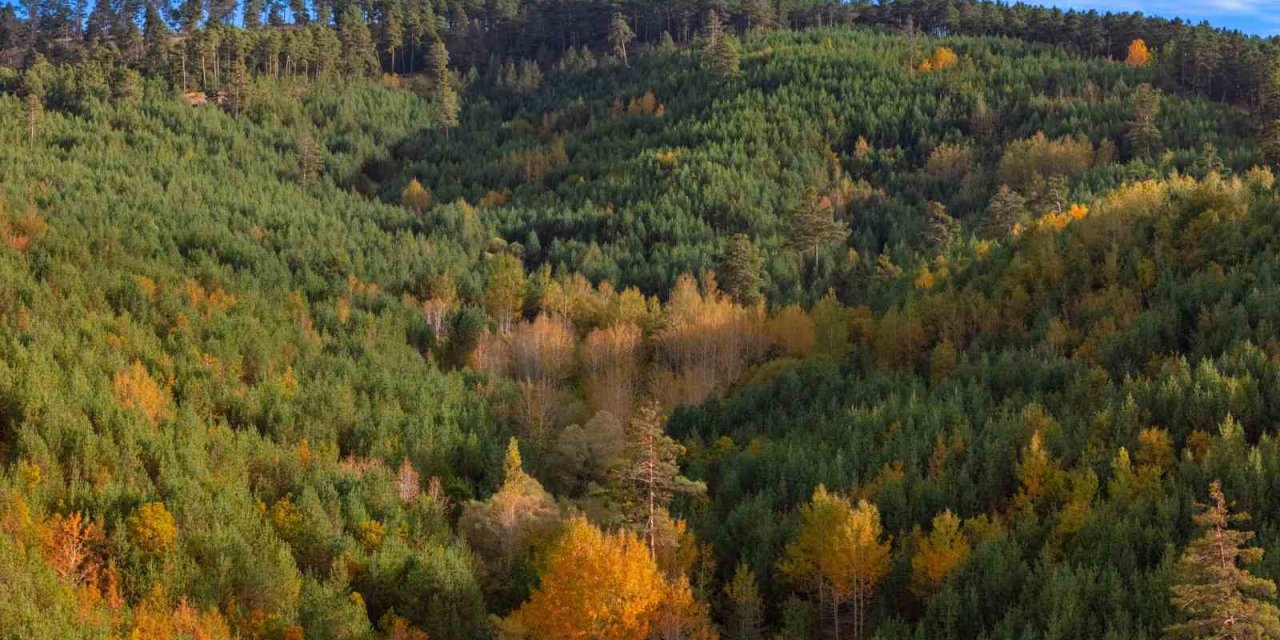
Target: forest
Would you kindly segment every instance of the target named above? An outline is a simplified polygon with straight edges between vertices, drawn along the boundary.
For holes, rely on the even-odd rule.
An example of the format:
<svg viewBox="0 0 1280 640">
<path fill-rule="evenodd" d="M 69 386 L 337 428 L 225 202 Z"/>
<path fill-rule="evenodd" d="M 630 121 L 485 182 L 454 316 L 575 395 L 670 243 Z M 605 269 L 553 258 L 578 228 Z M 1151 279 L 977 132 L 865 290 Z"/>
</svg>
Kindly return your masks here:
<svg viewBox="0 0 1280 640">
<path fill-rule="evenodd" d="M 0 640 L 760 640 L 1280 638 L 1280 41 L 1133 13 L 1080 12 L 974 0 L 32 0 L 0 7 Z"/>
</svg>

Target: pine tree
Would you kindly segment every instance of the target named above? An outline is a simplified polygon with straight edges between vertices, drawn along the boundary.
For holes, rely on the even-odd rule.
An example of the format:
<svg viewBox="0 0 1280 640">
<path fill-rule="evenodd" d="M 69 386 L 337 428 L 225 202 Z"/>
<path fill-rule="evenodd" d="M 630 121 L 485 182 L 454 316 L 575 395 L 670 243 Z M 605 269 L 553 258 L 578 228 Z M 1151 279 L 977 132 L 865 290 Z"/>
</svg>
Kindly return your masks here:
<svg viewBox="0 0 1280 640">
<path fill-rule="evenodd" d="M 1027 217 L 1026 200 L 1017 192 L 1012 190 L 1006 185 L 1002 185 L 988 204 L 986 225 L 987 235 L 994 237 L 1002 237 L 1010 232 L 1014 227 L 1022 222 Z"/>
<path fill-rule="evenodd" d="M 341 43 L 341 50 L 343 69 L 346 74 L 353 76 L 361 76 L 373 74 L 378 70 L 379 66 L 371 34 L 366 21 L 355 4 L 347 6 L 339 21 L 339 39 Z"/>
<path fill-rule="evenodd" d="M 439 123 L 445 131 L 447 141 L 450 130 L 458 126 L 459 122 L 460 103 L 454 84 L 453 77 L 449 69 L 449 54 L 442 40 L 436 40 L 430 53 L 430 76 L 433 83 L 432 96 L 435 110 Z"/>
<path fill-rule="evenodd" d="M 625 519 L 641 531 L 652 554 L 656 553 L 659 518 L 670 502 L 675 492 L 691 490 L 691 484 L 679 475 L 678 458 L 685 449 L 665 434 L 660 407 L 657 401 L 649 400 L 638 407 L 626 431 L 627 443 L 615 472 L 615 490 L 623 506 Z"/>
<path fill-rule="evenodd" d="M 1189 544 L 1178 563 L 1172 593 L 1173 603 L 1186 621 L 1167 627 L 1166 632 L 1172 637 L 1196 639 L 1257 640 L 1280 637 L 1280 611 L 1273 603 L 1278 589 L 1273 581 L 1255 576 L 1240 566 L 1258 563 L 1265 552 L 1261 548 L 1244 546 L 1254 537 L 1253 532 L 1239 531 L 1230 527 L 1234 523 L 1248 521 L 1247 513 L 1230 514 L 1219 481 L 1210 484 L 1211 505 L 1202 505 L 1194 520 L 1204 531 Z"/>
<path fill-rule="evenodd" d="M 615 12 L 610 23 L 608 34 L 608 41 L 615 57 L 622 61 L 624 66 L 629 66 L 627 51 L 628 44 L 633 41 L 635 36 L 625 16 L 620 12 Z"/>
<path fill-rule="evenodd" d="M 833 208 L 829 203 L 819 198 L 815 191 L 810 190 L 799 208 L 792 216 L 788 236 L 789 245 L 796 250 L 804 252 L 812 251 L 815 262 L 819 259 L 822 248 L 842 241 L 849 235 L 849 227 L 845 222 L 835 219 Z"/>
<path fill-rule="evenodd" d="M 763 284 L 763 259 L 758 248 L 747 235 L 740 233 L 733 236 L 719 272 L 720 280 L 723 287 L 737 302 L 746 306 L 754 306 L 762 300 L 761 291 Z"/>
<path fill-rule="evenodd" d="M 1157 123 L 1161 99 L 1160 93 L 1149 84 L 1143 83 L 1135 91 L 1128 129 L 1127 138 L 1133 156 L 1146 159 L 1150 159 L 1161 139 L 1161 133 Z"/>
<path fill-rule="evenodd" d="M 731 78 L 740 75 L 739 56 L 736 42 L 732 36 L 725 32 L 720 13 L 713 8 L 707 12 L 704 39 L 704 47 L 702 53 L 702 66 L 721 79 Z"/>
</svg>

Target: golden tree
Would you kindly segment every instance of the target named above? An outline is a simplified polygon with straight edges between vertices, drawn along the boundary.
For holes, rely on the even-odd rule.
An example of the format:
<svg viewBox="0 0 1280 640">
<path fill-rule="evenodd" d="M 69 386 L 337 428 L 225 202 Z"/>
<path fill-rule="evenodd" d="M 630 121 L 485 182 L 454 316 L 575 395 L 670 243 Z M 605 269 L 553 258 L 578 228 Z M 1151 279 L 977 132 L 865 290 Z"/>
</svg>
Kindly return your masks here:
<svg viewBox="0 0 1280 640">
<path fill-rule="evenodd" d="M 603 638 L 614 640 L 644 640 L 648 638 L 668 594 L 668 587 L 644 543 L 631 532 L 604 533 L 581 516 L 569 522 L 565 530 L 547 552 L 538 590 L 504 622 L 508 632 L 514 632 L 536 640 L 592 640 Z"/>
<path fill-rule="evenodd" d="M 127 524 L 131 542 L 146 554 L 152 556 L 159 556 L 173 547 L 176 541 L 178 532 L 174 517 L 165 507 L 162 502 L 152 502 L 141 505 L 129 519 Z"/>
<path fill-rule="evenodd" d="M 911 591 L 922 600 L 926 599 L 938 590 L 953 571 L 967 560 L 971 552 L 970 544 L 961 530 L 960 521 L 949 509 L 933 517 L 931 530 L 928 536 L 918 536 L 916 550 L 911 560 L 912 574 Z"/>
<path fill-rule="evenodd" d="M 787 546 L 779 566 L 780 571 L 801 587 L 816 594 L 820 609 L 830 613 L 833 636 L 839 639 L 846 623 L 841 618 L 841 610 L 847 604 L 852 604 L 852 630 L 855 640 L 864 638 L 867 608 L 881 579 L 889 572 L 891 541 L 883 539 L 878 508 L 863 499 L 855 506 L 845 497 L 830 493 L 821 484 L 815 491 L 813 499 L 800 510 L 801 523 L 795 538 Z"/>
<path fill-rule="evenodd" d="M 1126 60 L 1126 64 L 1131 67 L 1144 67 L 1150 62 L 1150 52 L 1144 40 L 1140 38 L 1132 41 L 1129 46 Z"/>
</svg>

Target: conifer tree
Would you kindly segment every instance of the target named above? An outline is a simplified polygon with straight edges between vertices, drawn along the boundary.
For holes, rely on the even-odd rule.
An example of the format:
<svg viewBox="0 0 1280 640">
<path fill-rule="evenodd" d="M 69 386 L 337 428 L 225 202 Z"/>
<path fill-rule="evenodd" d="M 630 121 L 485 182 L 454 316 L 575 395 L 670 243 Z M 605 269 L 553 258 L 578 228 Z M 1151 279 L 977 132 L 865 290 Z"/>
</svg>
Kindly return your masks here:
<svg viewBox="0 0 1280 640">
<path fill-rule="evenodd" d="M 641 531 L 651 553 L 656 553 L 658 525 L 661 513 L 669 504 L 675 492 L 692 490 L 691 484 L 679 474 L 678 458 L 685 448 L 666 435 L 663 429 L 663 418 L 658 401 L 651 400 L 640 405 L 625 431 L 627 443 L 615 472 L 615 490 L 624 508 L 624 518 Z"/>
<path fill-rule="evenodd" d="M 1025 199 L 1017 192 L 1012 190 L 1006 185 L 1002 185 L 987 206 L 987 214 L 986 227 L 988 235 L 994 237 L 1002 237 L 1007 234 L 1028 215 Z"/>
<path fill-rule="evenodd" d="M 702 66 L 722 80 L 740 75 L 739 56 L 736 41 L 725 31 L 720 13 L 714 9 L 707 11 L 704 38 L 704 47 L 702 53 Z"/>
<path fill-rule="evenodd" d="M 455 89 L 453 77 L 449 69 L 449 54 L 442 40 L 436 40 L 430 53 L 430 76 L 433 83 L 432 95 L 435 111 L 440 125 L 445 131 L 447 140 L 450 129 L 458 127 L 460 106 L 459 99 Z"/>
<path fill-rule="evenodd" d="M 807 252 L 812 251 L 815 262 L 819 259 L 823 248 L 842 241 L 848 236 L 849 228 L 845 222 L 835 219 L 833 207 L 827 202 L 819 198 L 816 191 L 811 190 L 791 219 L 788 241 L 796 251 Z"/>
<path fill-rule="evenodd" d="M 635 35 L 630 26 L 625 16 L 620 11 L 614 13 L 608 30 L 608 40 L 612 48 L 614 57 L 618 58 L 625 66 L 629 66 L 627 51 L 628 44 L 635 39 Z"/>
<path fill-rule="evenodd" d="M 379 67 L 370 30 L 363 16 L 357 6 L 352 4 L 345 9 L 339 21 L 339 39 L 341 43 L 341 50 L 343 69 L 346 74 L 353 76 L 369 75 L 375 73 Z"/>
<path fill-rule="evenodd" d="M 322 158 L 319 146 L 309 132 L 303 132 L 298 140 L 298 159 L 300 180 L 303 187 L 308 188 L 314 185 L 321 171 Z"/>
<path fill-rule="evenodd" d="M 738 302 L 746 306 L 753 306 L 761 301 L 761 291 L 763 284 L 763 259 L 758 248 L 747 235 L 739 233 L 733 236 L 719 272 L 719 277 L 723 288 Z"/>
<path fill-rule="evenodd" d="M 1132 155 L 1146 159 L 1150 159 L 1161 139 L 1161 133 L 1157 123 L 1157 118 L 1159 111 L 1161 98 L 1160 93 L 1149 84 L 1144 83 L 1138 87 L 1134 94 L 1133 103 L 1127 136 L 1128 141 Z"/>
<path fill-rule="evenodd" d="M 1257 640 L 1280 637 L 1280 609 L 1273 605 L 1278 589 L 1273 581 L 1255 576 L 1241 566 L 1255 564 L 1263 557 L 1263 548 L 1245 546 L 1254 536 L 1253 532 L 1234 530 L 1231 525 L 1249 520 L 1248 513 L 1230 514 L 1218 480 L 1210 484 L 1210 504 L 1201 506 L 1194 520 L 1202 529 L 1201 535 L 1189 544 L 1178 563 L 1172 593 L 1173 603 L 1185 620 L 1165 629 L 1171 637 L 1192 639 Z"/>
</svg>

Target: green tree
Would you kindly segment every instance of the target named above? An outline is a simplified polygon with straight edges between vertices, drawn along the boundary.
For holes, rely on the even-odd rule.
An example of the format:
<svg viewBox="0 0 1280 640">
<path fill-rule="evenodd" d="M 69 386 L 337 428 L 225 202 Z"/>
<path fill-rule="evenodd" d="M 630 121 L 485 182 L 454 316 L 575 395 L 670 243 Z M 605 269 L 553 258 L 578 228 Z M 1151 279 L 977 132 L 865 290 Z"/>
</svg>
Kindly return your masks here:
<svg viewBox="0 0 1280 640">
<path fill-rule="evenodd" d="M 624 66 L 629 66 L 627 51 L 628 45 L 635 39 L 635 35 L 630 26 L 625 16 L 619 11 L 614 13 L 609 26 L 608 38 L 614 56 L 620 60 Z"/>
<path fill-rule="evenodd" d="M 730 242 L 728 250 L 720 266 L 719 279 L 723 288 L 739 303 L 748 306 L 754 306 L 762 300 L 761 290 L 763 285 L 763 258 L 759 249 L 746 234 L 734 234 Z"/>
<path fill-rule="evenodd" d="M 1150 159 L 1162 137 L 1157 121 L 1160 108 L 1161 94 L 1149 84 L 1145 83 L 1137 88 L 1133 96 L 1130 119 L 1128 126 L 1127 139 L 1132 156 Z"/>
<path fill-rule="evenodd" d="M 812 252 L 815 263 L 820 257 L 822 249 L 844 240 L 849 234 L 849 224 L 834 218 L 834 209 L 826 199 L 820 199 L 816 192 L 811 189 L 791 218 L 788 233 L 789 244 L 795 250 L 803 252 Z"/>
<path fill-rule="evenodd" d="M 436 40 L 430 52 L 430 75 L 433 85 L 432 94 L 434 109 L 440 125 L 445 131 L 447 140 L 450 130 L 459 125 L 460 102 L 454 84 L 454 80 L 449 67 L 449 53 L 442 40 Z"/>
<path fill-rule="evenodd" d="M 763 640 L 763 607 L 755 574 L 747 564 L 739 562 L 732 579 L 724 588 L 729 614 L 724 632 L 727 640 Z"/>
<path fill-rule="evenodd" d="M 722 79 L 735 77 L 741 74 L 738 47 L 735 39 L 725 31 L 720 13 L 716 9 L 712 9 L 707 12 L 705 24 L 704 41 L 702 55 L 702 67 Z"/>
<path fill-rule="evenodd" d="M 380 68 L 369 28 L 357 5 L 351 4 L 343 11 L 338 24 L 339 31 L 338 36 L 341 43 L 341 55 L 343 72 L 351 76 L 362 76 L 374 74 Z"/>
<path fill-rule="evenodd" d="M 1219 481 L 1214 480 L 1209 489 L 1211 504 L 1201 506 L 1194 520 L 1202 529 L 1201 535 L 1189 544 L 1178 563 L 1172 588 L 1172 601 L 1185 620 L 1166 629 L 1170 637 L 1195 639 L 1256 640 L 1280 637 L 1280 610 L 1273 604 L 1277 591 L 1274 581 L 1255 576 L 1240 565 L 1255 565 L 1263 556 L 1263 548 L 1244 546 L 1254 537 L 1254 533 L 1232 529 L 1232 524 L 1247 521 L 1250 517 L 1245 513 L 1230 514 Z"/>
<path fill-rule="evenodd" d="M 1002 237 L 1007 234 L 1017 225 L 1023 222 L 1028 216 L 1025 198 L 1005 185 L 1001 185 L 997 192 L 992 198 L 987 207 L 987 217 L 985 227 L 988 235 L 992 237 Z"/>
</svg>

